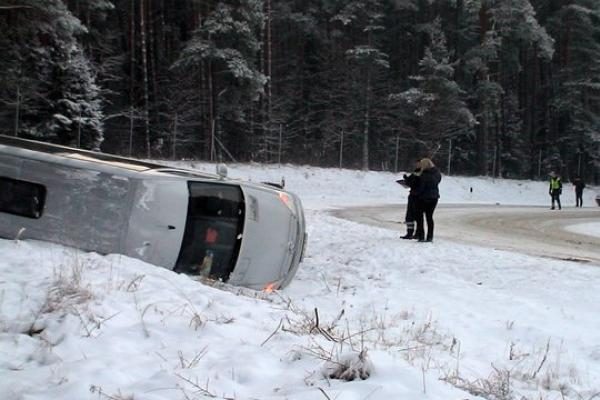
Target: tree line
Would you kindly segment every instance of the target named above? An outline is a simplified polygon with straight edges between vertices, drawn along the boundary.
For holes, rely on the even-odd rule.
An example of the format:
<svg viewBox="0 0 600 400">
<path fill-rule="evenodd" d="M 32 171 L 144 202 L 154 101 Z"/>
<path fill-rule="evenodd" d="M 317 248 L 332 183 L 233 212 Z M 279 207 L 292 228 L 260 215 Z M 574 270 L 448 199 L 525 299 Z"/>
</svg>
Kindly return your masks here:
<svg viewBox="0 0 600 400">
<path fill-rule="evenodd" d="M 600 2 L 594 0 L 49 0 L 0 0 L 0 133 L 138 157 L 224 161 L 284 162 L 353 168 L 391 170 L 408 169 L 416 157 L 430 155 L 445 172 L 520 178 L 544 178 L 551 169 L 571 178 L 579 174 L 589 181 L 600 181 Z"/>
</svg>

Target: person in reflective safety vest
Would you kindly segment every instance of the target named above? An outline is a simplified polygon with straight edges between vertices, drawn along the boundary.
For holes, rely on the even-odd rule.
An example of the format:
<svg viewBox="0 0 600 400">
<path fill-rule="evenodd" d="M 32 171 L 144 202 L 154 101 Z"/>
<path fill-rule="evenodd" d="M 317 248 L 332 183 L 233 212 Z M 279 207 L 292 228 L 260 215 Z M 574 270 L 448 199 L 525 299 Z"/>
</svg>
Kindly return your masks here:
<svg viewBox="0 0 600 400">
<path fill-rule="evenodd" d="M 554 172 L 550 172 L 550 180 L 549 193 L 552 200 L 551 205 L 551 209 L 554 210 L 555 208 L 555 201 L 560 211 L 561 209 L 560 195 L 562 194 L 562 183 L 560 177 Z"/>
</svg>

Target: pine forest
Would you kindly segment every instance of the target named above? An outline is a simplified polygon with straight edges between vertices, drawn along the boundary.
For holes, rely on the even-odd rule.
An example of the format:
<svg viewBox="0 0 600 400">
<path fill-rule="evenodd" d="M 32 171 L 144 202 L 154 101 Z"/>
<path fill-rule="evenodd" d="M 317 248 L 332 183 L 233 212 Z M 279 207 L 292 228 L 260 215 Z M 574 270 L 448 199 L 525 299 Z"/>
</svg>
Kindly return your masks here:
<svg viewBox="0 0 600 400">
<path fill-rule="evenodd" d="M 550 171 L 558 171 L 566 180 L 579 176 L 592 183 L 600 183 L 600 0 L 37 0 L 0 0 L 0 134 L 21 137 L 146 159 L 310 164 L 317 166 L 396 171 L 410 169 L 417 158 L 430 155 L 444 173 L 544 180 Z"/>
</svg>

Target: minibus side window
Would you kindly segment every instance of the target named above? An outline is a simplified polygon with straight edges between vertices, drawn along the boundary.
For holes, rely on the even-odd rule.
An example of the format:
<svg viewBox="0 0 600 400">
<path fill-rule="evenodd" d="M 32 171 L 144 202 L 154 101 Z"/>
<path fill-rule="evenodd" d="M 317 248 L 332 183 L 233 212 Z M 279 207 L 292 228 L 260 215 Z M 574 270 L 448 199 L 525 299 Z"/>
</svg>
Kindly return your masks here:
<svg viewBox="0 0 600 400">
<path fill-rule="evenodd" d="M 35 183 L 19 180 L 4 177 L 0 177 L 0 212 L 8 213 L 25 217 L 37 219 L 41 217 L 43 212 L 46 196 L 46 188 L 42 185 Z"/>
</svg>

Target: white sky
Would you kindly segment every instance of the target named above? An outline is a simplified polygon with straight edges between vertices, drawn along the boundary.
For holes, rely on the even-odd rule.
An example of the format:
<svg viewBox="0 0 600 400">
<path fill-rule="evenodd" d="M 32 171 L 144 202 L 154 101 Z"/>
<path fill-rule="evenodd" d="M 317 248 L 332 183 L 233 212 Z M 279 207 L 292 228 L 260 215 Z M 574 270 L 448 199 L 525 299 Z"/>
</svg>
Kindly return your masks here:
<svg viewBox="0 0 600 400">
<path fill-rule="evenodd" d="M 291 286 L 280 292 L 268 294 L 223 285 L 218 289 L 143 262 L 116 255 L 100 256 L 40 242 L 0 240 L 0 400 L 67 399 L 201 399 L 206 395 L 230 399 L 339 399 L 477 399 L 445 381 L 453 380 L 458 387 L 495 392 L 509 373 L 511 394 L 505 399 L 590 399 L 600 391 L 600 293 L 595 286 L 600 280 L 599 266 L 545 259 L 440 240 L 428 245 L 398 239 L 398 232 L 356 224 L 329 216 L 327 209 L 351 205 L 374 205 L 406 202 L 406 191 L 394 182 L 398 174 L 298 167 L 270 167 L 238 165 L 229 168 L 231 177 L 278 181 L 285 175 L 287 188 L 301 195 L 306 211 L 309 235 L 308 254 Z M 547 183 L 444 177 L 441 187 L 441 202 L 549 205 Z M 356 360 L 361 349 L 366 349 L 372 372 L 368 379 L 349 382 L 324 377 L 326 361 Z M 574 196 L 566 183 L 562 204 L 574 203 Z M 585 190 L 584 205 L 593 207 L 594 190 Z M 196 167 L 212 172 L 213 167 L 198 163 Z M 319 317 L 319 330 L 315 325 L 315 309 Z"/>
</svg>

